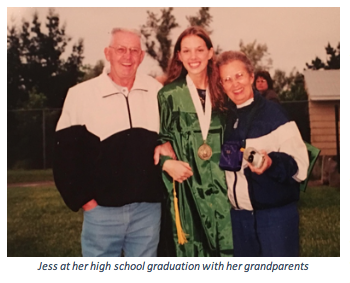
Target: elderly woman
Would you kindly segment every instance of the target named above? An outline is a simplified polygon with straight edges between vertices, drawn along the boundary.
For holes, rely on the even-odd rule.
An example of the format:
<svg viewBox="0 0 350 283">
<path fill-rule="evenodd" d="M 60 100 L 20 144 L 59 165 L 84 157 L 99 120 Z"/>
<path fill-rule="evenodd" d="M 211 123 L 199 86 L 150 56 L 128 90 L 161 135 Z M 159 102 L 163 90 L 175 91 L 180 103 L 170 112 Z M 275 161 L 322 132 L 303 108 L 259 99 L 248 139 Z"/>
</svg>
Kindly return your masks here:
<svg viewBox="0 0 350 283">
<path fill-rule="evenodd" d="M 268 71 L 257 71 L 255 75 L 254 83 L 253 84 L 256 90 L 257 89 L 260 93 L 260 94 L 268 100 L 271 100 L 279 103 L 278 95 L 277 94 L 273 89 L 273 81 Z"/>
<path fill-rule="evenodd" d="M 228 195 L 232 206 L 231 215 L 235 256 L 298 256 L 299 248 L 299 219 L 297 207 L 297 202 L 299 198 L 299 182 L 306 178 L 309 161 L 306 147 L 295 123 L 287 119 L 280 105 L 267 100 L 251 87 L 254 81 L 253 66 L 244 53 L 229 51 L 221 54 L 217 61 L 222 86 L 229 99 L 226 128 L 220 166 L 226 170 L 226 179 L 228 187 Z M 251 159 L 242 159 L 242 148 L 252 147 L 259 153 L 263 162 L 260 168 L 254 167 Z M 253 161 L 258 155 L 254 155 Z"/>
</svg>

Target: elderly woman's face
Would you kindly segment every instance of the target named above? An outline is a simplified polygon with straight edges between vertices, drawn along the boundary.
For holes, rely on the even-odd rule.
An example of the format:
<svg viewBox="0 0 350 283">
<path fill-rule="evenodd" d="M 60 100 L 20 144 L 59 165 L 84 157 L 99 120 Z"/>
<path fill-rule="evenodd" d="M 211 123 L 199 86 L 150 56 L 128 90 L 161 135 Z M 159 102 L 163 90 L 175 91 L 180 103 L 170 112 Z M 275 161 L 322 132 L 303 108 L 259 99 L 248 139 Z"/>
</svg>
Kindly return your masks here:
<svg viewBox="0 0 350 283">
<path fill-rule="evenodd" d="M 266 80 L 262 77 L 258 77 L 255 82 L 256 89 L 260 91 L 260 92 L 264 91 L 268 89 L 268 84 Z"/>
<path fill-rule="evenodd" d="M 243 62 L 236 60 L 227 64 L 220 66 L 219 71 L 220 69 L 220 74 L 221 82 L 226 93 L 233 102 L 237 105 L 239 105 L 245 102 L 254 96 L 252 86 L 254 79 L 254 74 L 249 74 Z"/>
</svg>

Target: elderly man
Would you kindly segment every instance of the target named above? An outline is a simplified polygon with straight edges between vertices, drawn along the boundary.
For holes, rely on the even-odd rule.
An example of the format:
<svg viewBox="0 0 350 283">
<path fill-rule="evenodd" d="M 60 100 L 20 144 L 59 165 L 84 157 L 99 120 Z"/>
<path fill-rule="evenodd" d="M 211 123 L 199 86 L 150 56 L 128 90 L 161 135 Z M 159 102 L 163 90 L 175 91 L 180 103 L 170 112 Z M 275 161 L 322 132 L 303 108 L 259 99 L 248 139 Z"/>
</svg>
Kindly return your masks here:
<svg viewBox="0 0 350 283">
<path fill-rule="evenodd" d="M 153 153 L 157 143 L 159 128 L 159 116 L 157 100 L 157 94 L 162 85 L 150 76 L 138 74 L 137 70 L 145 55 L 140 42 L 140 34 L 134 30 L 116 28 L 112 30 L 109 46 L 103 51 L 111 68 L 105 68 L 100 76 L 72 87 L 68 92 L 56 130 L 54 173 L 56 185 L 64 201 L 71 210 L 76 211 L 83 207 L 84 217 L 81 240 L 83 256 L 121 256 L 122 250 L 125 256 L 156 256 L 159 235 L 161 212 L 162 187 L 159 168 L 154 165 Z"/>
</svg>

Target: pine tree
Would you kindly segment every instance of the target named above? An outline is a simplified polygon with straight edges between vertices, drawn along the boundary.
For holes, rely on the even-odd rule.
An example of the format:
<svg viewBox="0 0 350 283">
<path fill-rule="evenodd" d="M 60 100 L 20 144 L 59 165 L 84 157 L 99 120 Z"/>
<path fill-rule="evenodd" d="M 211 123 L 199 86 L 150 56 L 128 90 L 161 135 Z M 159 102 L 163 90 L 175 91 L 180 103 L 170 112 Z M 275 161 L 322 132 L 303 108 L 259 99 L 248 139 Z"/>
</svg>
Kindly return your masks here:
<svg viewBox="0 0 350 283">
<path fill-rule="evenodd" d="M 307 68 L 310 69 L 316 70 L 323 69 L 340 69 L 340 41 L 337 46 L 337 48 L 333 48 L 328 42 L 328 44 L 325 48 L 327 56 L 327 60 L 325 64 L 319 57 L 317 57 L 311 61 L 311 64 L 306 63 Z"/>
<path fill-rule="evenodd" d="M 29 99 L 29 94 L 35 90 L 47 97 L 45 107 L 62 107 L 64 99 L 69 87 L 74 85 L 81 80 L 83 75 L 82 71 L 83 53 L 83 41 L 79 39 L 78 43 L 73 45 L 73 49 L 67 60 L 62 59 L 67 47 L 72 38 L 65 34 L 66 29 L 65 25 L 60 25 L 59 15 L 55 13 L 54 9 L 50 9 L 47 16 L 44 32 L 38 14 L 34 13 L 31 23 L 24 20 L 19 30 L 16 26 L 8 27 L 7 43 L 8 69 L 8 108 L 11 109 L 25 106 Z"/>
<path fill-rule="evenodd" d="M 172 14 L 173 8 L 169 8 L 161 9 L 161 15 L 159 18 L 155 13 L 148 11 L 147 12 L 148 15 L 146 24 L 142 25 L 141 30 L 142 35 L 145 37 L 146 52 L 154 59 L 159 62 L 158 63 L 164 73 L 166 71 L 171 54 L 172 39 L 170 38 L 171 32 L 173 29 L 179 26 L 175 18 Z"/>
</svg>

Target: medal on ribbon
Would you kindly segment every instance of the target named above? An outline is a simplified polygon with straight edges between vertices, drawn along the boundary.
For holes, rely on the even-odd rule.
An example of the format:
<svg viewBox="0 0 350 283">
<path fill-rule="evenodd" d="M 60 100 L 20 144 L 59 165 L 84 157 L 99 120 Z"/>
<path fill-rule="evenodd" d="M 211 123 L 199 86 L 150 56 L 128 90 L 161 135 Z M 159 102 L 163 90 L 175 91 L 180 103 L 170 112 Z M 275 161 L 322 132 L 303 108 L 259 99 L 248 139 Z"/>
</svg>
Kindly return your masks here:
<svg viewBox="0 0 350 283">
<path fill-rule="evenodd" d="M 199 148 L 197 153 L 200 158 L 204 160 L 209 160 L 212 155 L 212 150 L 210 146 L 206 144 L 205 140 L 204 142 Z"/>
<path fill-rule="evenodd" d="M 203 110 L 198 93 L 194 84 L 190 77 L 187 74 L 186 79 L 187 83 L 191 96 L 193 102 L 197 113 L 200 126 L 203 140 L 203 144 L 199 147 L 197 153 L 199 157 L 203 160 L 209 160 L 212 155 L 212 150 L 210 146 L 206 142 L 209 130 L 211 119 L 212 107 L 210 97 L 210 93 L 208 88 L 206 89 L 205 110 L 204 112 Z"/>
</svg>

